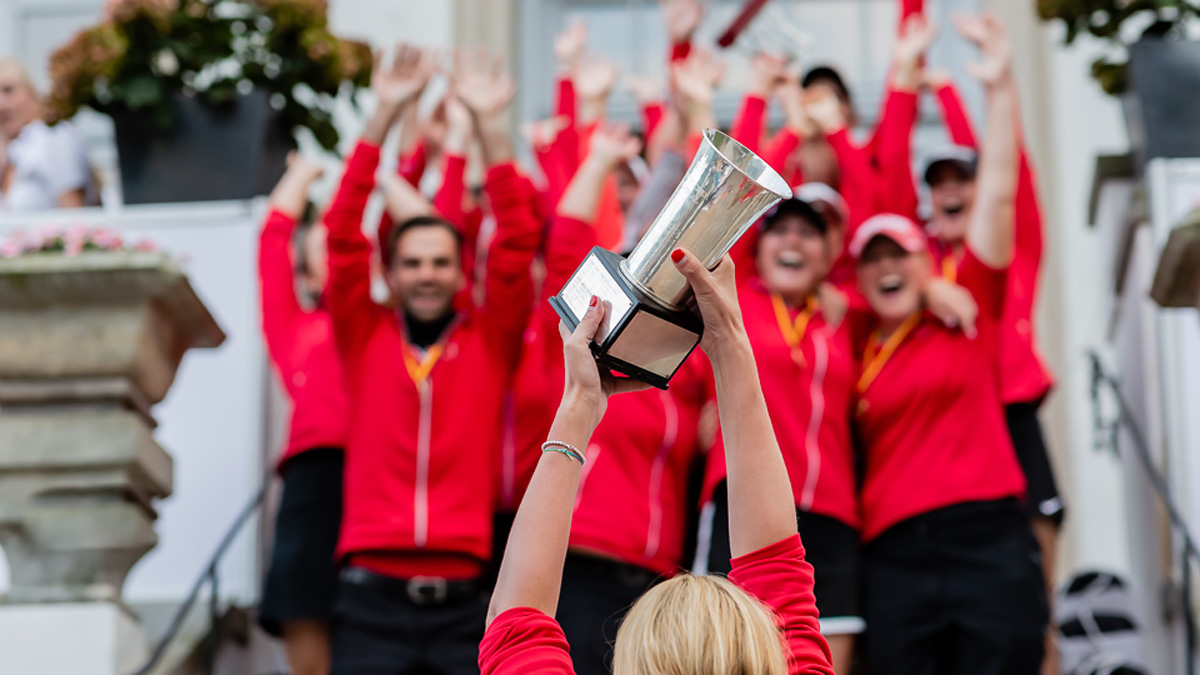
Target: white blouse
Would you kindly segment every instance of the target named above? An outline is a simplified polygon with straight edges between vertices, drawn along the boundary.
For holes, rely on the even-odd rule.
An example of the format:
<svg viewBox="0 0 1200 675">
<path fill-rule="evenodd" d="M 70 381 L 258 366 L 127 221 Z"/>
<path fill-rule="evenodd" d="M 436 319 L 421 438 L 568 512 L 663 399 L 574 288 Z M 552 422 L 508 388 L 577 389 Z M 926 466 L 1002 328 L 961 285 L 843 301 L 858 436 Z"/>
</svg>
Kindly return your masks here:
<svg viewBox="0 0 1200 675">
<path fill-rule="evenodd" d="M 4 211 L 21 211 L 57 208 L 59 198 L 62 194 L 82 188 L 91 196 L 96 188 L 83 141 L 75 127 L 65 120 L 51 128 L 39 119 L 25 126 L 7 148 L 7 161 L 14 173 L 2 200 Z"/>
</svg>

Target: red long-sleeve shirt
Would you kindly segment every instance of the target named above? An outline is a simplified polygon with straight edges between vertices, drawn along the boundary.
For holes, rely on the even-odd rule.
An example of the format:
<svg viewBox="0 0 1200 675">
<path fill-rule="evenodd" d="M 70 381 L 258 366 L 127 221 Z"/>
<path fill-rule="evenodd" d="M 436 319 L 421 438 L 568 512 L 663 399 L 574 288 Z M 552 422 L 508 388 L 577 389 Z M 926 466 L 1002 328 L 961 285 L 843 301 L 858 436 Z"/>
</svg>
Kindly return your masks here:
<svg viewBox="0 0 1200 675">
<path fill-rule="evenodd" d="M 971 292 L 979 306 L 978 335 L 974 340 L 927 318 L 918 322 L 858 397 L 855 420 L 866 459 L 866 469 L 861 493 L 864 541 L 869 541 L 905 519 L 955 504 L 1023 496 L 1026 484 L 1006 426 L 1000 398 L 1000 324 L 1007 284 L 1004 271 L 989 268 L 968 251 L 962 264 L 958 282 Z M 873 325 L 859 321 L 852 312 L 854 343 L 859 354 Z"/>
<path fill-rule="evenodd" d="M 288 437 L 279 459 L 278 468 L 298 453 L 318 447 L 345 447 L 349 427 L 350 407 L 345 387 L 341 361 L 334 345 L 330 313 L 323 309 L 304 311 L 297 299 L 293 265 L 290 253 L 290 243 L 296 222 L 295 217 L 276 209 L 268 214 L 261 234 L 258 259 L 263 330 L 269 356 L 292 403 Z"/>
<path fill-rule="evenodd" d="M 804 550 L 799 536 L 793 536 L 747 555 L 733 559 L 730 580 L 772 610 L 783 639 L 791 675 L 833 675 L 829 647 L 820 633 L 815 599 L 812 567 L 804 559 Z M 498 616 L 489 627 L 480 646 L 479 664 L 483 675 L 573 675 L 574 671 L 565 636 L 555 620 L 537 610 L 525 607 L 511 609 Z"/>
<path fill-rule="evenodd" d="M 482 561 L 490 557 L 494 450 L 500 443 L 500 417 L 504 388 L 517 357 L 526 315 L 507 301 L 503 290 L 527 271 L 541 235 L 521 193 L 520 180 L 511 163 L 490 168 L 487 183 L 497 221 L 497 245 L 488 262 L 486 285 L 488 301 L 480 310 L 465 309 L 442 337 L 443 351 L 426 377 L 418 383 L 406 365 L 406 355 L 419 363 L 424 356 L 409 343 L 399 315 L 372 302 L 370 295 L 370 245 L 361 229 L 362 213 L 373 186 L 380 149 L 361 141 L 349 158 L 339 189 L 327 214 L 330 272 L 329 296 L 335 336 L 345 366 L 352 413 L 345 472 L 346 485 L 342 526 L 338 546 L 338 556 L 371 552 L 410 554 L 405 574 L 445 575 L 445 567 L 432 561 L 439 555 L 455 555 Z"/>
<path fill-rule="evenodd" d="M 854 528 L 860 522 L 850 423 L 852 415 L 857 362 L 846 326 L 830 327 L 818 310 L 812 315 L 800 340 L 798 356 L 787 342 L 777 317 L 771 295 L 758 278 L 751 278 L 739 288 L 739 300 L 747 332 L 752 346 L 767 407 L 789 473 L 797 508 L 835 518 Z M 726 478 L 724 447 L 719 440 L 708 460 L 702 502 L 710 498 L 714 487 Z"/>
<path fill-rule="evenodd" d="M 1006 300 L 1001 325 L 1002 400 L 1005 404 L 1040 401 L 1054 385 L 1053 377 L 1040 354 L 1033 325 L 1033 314 L 1040 277 L 1040 266 L 1044 250 L 1044 232 L 1035 176 L 1026 148 L 1020 148 L 1018 181 L 1015 199 L 1015 241 L 1014 258 L 1009 270 Z M 948 130 L 954 143 L 968 147 L 977 147 L 975 134 L 959 94 L 952 84 L 939 89 L 937 94 Z M 943 255 L 947 254 L 945 247 L 937 246 L 934 251 Z"/>
</svg>

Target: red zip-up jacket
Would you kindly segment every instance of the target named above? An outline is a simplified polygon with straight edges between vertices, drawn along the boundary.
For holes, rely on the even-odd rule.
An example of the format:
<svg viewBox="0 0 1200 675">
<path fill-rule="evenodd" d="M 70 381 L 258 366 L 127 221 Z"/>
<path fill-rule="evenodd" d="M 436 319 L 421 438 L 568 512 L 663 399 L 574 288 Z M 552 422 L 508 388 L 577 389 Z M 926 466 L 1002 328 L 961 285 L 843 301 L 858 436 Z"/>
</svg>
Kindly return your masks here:
<svg viewBox="0 0 1200 675">
<path fill-rule="evenodd" d="M 739 299 L 744 321 L 754 354 L 770 418 L 788 470 L 797 508 L 831 517 L 857 529 L 860 522 L 850 422 L 852 416 L 857 362 L 846 326 L 829 327 L 818 309 L 811 318 L 799 343 L 800 359 L 795 357 L 780 328 L 770 294 L 758 278 L 751 278 L 739 288 Z M 713 488 L 726 478 L 724 447 L 719 439 L 707 463 L 702 503 L 711 498 Z"/>
<path fill-rule="evenodd" d="M 570 546 L 597 551 L 660 574 L 673 574 L 681 563 L 688 511 L 687 472 L 700 449 L 697 429 L 701 408 L 714 397 L 707 358 L 697 351 L 672 379 L 669 391 L 649 390 L 611 398 L 605 418 L 593 434 L 580 484 L 570 539 Z M 553 226 L 547 248 L 547 293 L 557 291 L 595 244 L 595 230 L 583 221 L 559 217 Z M 559 318 L 547 304 L 542 309 L 543 353 L 555 392 L 562 390 L 562 346 L 556 327 Z"/>
<path fill-rule="evenodd" d="M 405 365 L 404 352 L 411 350 L 398 314 L 375 304 L 370 297 L 370 245 L 362 230 L 362 214 L 374 183 L 380 148 L 360 141 L 349 158 L 339 189 L 325 218 L 329 228 L 330 306 L 338 348 L 343 358 L 352 407 L 351 429 L 345 471 L 345 503 L 337 555 L 371 552 L 463 555 L 483 562 L 490 556 L 494 456 L 500 441 L 500 416 L 504 388 L 518 355 L 521 336 L 527 318 L 523 307 L 513 307 L 503 290 L 525 274 L 540 238 L 513 164 L 489 168 L 487 185 L 496 215 L 498 232 L 495 253 L 489 258 L 485 283 L 489 302 L 480 310 L 465 309 L 443 338 L 444 352 L 422 384 L 415 383 Z M 410 572 L 440 576 L 444 569 L 431 564 L 429 570 L 409 565 Z"/>
<path fill-rule="evenodd" d="M 1020 152 L 1020 164 L 1015 202 L 1015 246 L 1014 259 L 1009 269 L 1006 299 L 1001 326 L 1002 399 L 1005 404 L 1039 401 L 1047 395 L 1055 382 L 1038 349 L 1033 323 L 1033 314 L 1040 278 L 1040 267 L 1044 249 L 1044 233 L 1035 176 L 1026 148 L 1022 146 Z M 975 135 L 961 98 L 953 84 L 939 88 L 937 94 L 953 143 L 973 148 L 977 147 Z M 935 246 L 934 250 L 944 256 L 947 252 L 945 246 Z"/>
<path fill-rule="evenodd" d="M 322 447 L 345 448 L 348 433 L 350 408 L 344 382 L 342 364 L 334 344 L 332 322 L 329 312 L 323 309 L 305 311 L 298 303 L 290 245 L 296 222 L 295 217 L 274 208 L 268 215 L 261 233 L 258 259 L 263 330 L 269 356 L 292 403 L 288 437 L 277 464 L 279 470 L 288 459 L 306 450 Z"/>
<path fill-rule="evenodd" d="M 729 580 L 766 605 L 776 620 L 785 647 L 790 675 L 833 675 L 829 647 L 820 632 L 814 592 L 813 567 L 804 560 L 804 549 L 798 536 L 792 536 L 752 553 L 733 559 Z M 564 632 L 554 619 L 535 609 L 525 607 L 511 609 L 499 615 L 488 628 L 480 645 L 479 664 L 483 675 L 573 675 L 574 670 Z"/>
</svg>

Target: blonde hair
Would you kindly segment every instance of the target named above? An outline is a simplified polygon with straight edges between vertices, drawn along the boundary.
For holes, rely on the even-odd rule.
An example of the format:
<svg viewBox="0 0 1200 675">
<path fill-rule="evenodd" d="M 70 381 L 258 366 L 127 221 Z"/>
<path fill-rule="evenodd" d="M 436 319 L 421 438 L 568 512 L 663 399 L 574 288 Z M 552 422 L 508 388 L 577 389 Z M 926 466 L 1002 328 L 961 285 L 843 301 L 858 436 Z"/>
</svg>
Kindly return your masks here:
<svg viewBox="0 0 1200 675">
<path fill-rule="evenodd" d="M 772 612 L 759 601 L 723 577 L 682 574 L 651 589 L 634 604 L 619 628 L 615 644 L 614 675 L 786 675 L 789 671 L 783 642 Z"/>
</svg>

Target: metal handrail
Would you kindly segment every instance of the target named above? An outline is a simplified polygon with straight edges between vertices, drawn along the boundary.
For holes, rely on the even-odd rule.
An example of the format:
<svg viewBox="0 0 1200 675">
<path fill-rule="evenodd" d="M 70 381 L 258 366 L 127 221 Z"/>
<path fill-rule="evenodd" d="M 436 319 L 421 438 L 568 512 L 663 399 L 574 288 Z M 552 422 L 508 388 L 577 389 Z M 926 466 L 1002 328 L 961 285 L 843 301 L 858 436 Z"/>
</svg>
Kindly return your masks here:
<svg viewBox="0 0 1200 675">
<path fill-rule="evenodd" d="M 1098 354 L 1090 349 L 1088 353 L 1092 365 L 1091 394 L 1093 404 L 1094 424 L 1096 431 L 1107 436 L 1107 443 L 1115 453 L 1117 449 L 1117 431 L 1123 426 L 1128 430 L 1133 452 L 1145 472 L 1150 484 L 1166 511 L 1173 530 L 1182 538 L 1184 546 L 1182 553 L 1182 574 L 1181 593 L 1186 635 L 1187 674 L 1194 675 L 1197 646 L 1196 635 L 1196 625 L 1191 603 L 1191 573 L 1189 562 L 1200 562 L 1200 550 L 1192 536 L 1190 527 L 1172 496 L 1167 481 L 1156 467 L 1146 439 L 1120 389 L 1120 382 L 1105 370 Z M 1107 387 L 1111 392 L 1117 405 L 1116 417 L 1109 422 L 1104 419 L 1100 399 L 1102 386 Z M 1105 444 L 1103 440 L 1097 439 L 1097 446 Z"/>
<path fill-rule="evenodd" d="M 210 587 L 209 610 L 210 630 L 214 629 L 218 620 L 218 601 L 219 579 L 218 566 L 226 552 L 251 516 L 261 508 L 268 487 L 273 475 L 268 472 L 264 477 L 257 493 L 249 503 L 244 507 L 218 544 L 203 571 L 194 583 L 187 597 L 178 608 L 172 618 L 167 630 L 157 643 L 146 664 L 136 671 L 133 675 L 147 675 L 157 666 L 180 631 L 191 609 L 199 597 L 201 591 L 207 583 Z M 216 644 L 214 640 L 208 659 L 208 671 L 211 673 L 215 664 Z"/>
</svg>

